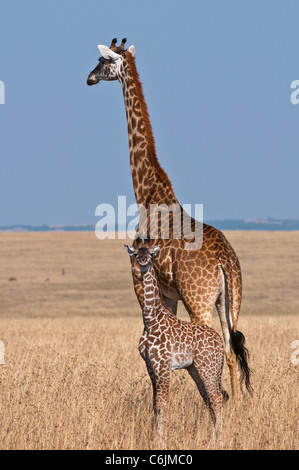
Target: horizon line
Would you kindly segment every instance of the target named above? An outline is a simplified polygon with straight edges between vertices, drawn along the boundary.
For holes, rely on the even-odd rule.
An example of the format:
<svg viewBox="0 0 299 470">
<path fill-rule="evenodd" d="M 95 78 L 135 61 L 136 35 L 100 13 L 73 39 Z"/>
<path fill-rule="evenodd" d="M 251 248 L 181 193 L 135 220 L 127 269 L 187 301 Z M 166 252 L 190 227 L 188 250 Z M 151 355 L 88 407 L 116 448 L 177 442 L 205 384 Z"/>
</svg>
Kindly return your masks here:
<svg viewBox="0 0 299 470">
<path fill-rule="evenodd" d="M 210 219 L 203 222 L 208 225 L 212 225 L 219 230 L 237 230 L 282 231 L 299 231 L 299 219 L 277 219 L 270 217 L 266 218 L 260 219 Z M 45 232 L 62 231 L 66 232 L 71 231 L 96 231 L 96 223 L 92 224 L 48 224 L 44 223 L 39 225 L 27 224 L 13 224 L 0 226 L 0 232 Z M 115 232 L 123 232 L 127 231 L 127 227 L 123 225 L 119 226 L 115 223 Z"/>
</svg>

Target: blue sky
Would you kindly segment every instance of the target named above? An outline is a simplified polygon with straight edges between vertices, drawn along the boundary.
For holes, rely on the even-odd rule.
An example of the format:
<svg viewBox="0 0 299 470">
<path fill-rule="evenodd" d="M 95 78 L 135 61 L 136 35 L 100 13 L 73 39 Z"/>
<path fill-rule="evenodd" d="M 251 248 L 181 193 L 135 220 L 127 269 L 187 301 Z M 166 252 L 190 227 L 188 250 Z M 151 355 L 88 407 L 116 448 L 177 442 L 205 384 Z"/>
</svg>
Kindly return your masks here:
<svg viewBox="0 0 299 470">
<path fill-rule="evenodd" d="M 100 43 L 110 45 L 112 37 L 128 37 L 128 45 L 135 44 L 137 63 L 150 113 L 160 162 L 173 182 L 175 193 L 181 203 L 204 204 L 204 219 L 261 218 L 298 218 L 299 130 L 299 106 L 291 103 L 291 82 L 299 79 L 299 1 L 261 0 L 132 1 L 66 0 L 59 1 L 2 0 L 0 16 L 0 79 L 5 85 L 5 105 L 0 105 L 0 226 L 11 224 L 83 224 L 96 222 L 95 209 L 99 203 L 117 204 L 117 195 L 127 195 L 128 205 L 134 202 L 130 171 L 126 120 L 121 88 L 117 82 L 104 83 L 88 88 L 85 79 L 97 63 L 99 53 L 96 46 Z"/>
</svg>

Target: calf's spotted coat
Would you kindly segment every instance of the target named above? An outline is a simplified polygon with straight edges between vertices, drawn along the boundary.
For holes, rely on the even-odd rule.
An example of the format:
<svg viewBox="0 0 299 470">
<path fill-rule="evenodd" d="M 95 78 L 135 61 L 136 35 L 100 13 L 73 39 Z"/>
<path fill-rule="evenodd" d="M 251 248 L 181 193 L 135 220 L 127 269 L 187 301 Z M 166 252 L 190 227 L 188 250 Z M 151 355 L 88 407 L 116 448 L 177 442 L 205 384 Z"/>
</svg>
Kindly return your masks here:
<svg viewBox="0 0 299 470">
<path fill-rule="evenodd" d="M 221 423 L 221 415 L 223 400 L 229 397 L 222 387 L 221 380 L 225 353 L 221 338 L 213 329 L 206 325 L 202 325 L 178 319 L 164 303 L 158 280 L 151 260 L 160 247 L 151 247 L 149 243 L 145 241 L 137 243 L 137 248 L 126 245 L 129 254 L 135 257 L 141 271 L 143 291 L 143 313 L 144 331 L 139 344 L 139 351 L 146 364 L 153 387 L 154 411 L 159 435 L 163 436 L 167 413 L 171 371 L 178 369 L 187 369 L 196 384 L 203 399 L 210 411 L 213 422 L 219 427 Z"/>
</svg>

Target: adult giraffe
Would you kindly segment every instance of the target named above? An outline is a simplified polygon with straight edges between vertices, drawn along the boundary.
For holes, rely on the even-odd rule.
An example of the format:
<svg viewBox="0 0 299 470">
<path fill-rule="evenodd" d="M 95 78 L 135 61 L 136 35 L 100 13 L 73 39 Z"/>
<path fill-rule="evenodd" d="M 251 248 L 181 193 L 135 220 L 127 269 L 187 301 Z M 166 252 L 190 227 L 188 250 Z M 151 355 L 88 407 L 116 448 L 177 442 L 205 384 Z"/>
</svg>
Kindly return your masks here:
<svg viewBox="0 0 299 470">
<path fill-rule="evenodd" d="M 216 305 L 221 324 L 225 346 L 227 363 L 229 367 L 233 397 L 237 397 L 237 363 L 239 363 L 241 374 L 241 381 L 245 381 L 246 388 L 251 392 L 250 373 L 248 362 L 248 352 L 244 345 L 245 341 L 244 335 L 236 329 L 241 304 L 242 290 L 241 270 L 238 258 L 223 233 L 211 226 L 203 224 L 203 242 L 201 248 L 196 250 L 186 249 L 186 240 L 183 235 L 180 237 L 174 236 L 174 226 L 170 230 L 168 238 L 159 238 L 160 232 L 154 244 L 160 244 L 161 248 L 154 262 L 166 305 L 176 314 L 178 300 L 182 300 L 187 311 L 193 321 L 211 326 L 213 306 Z M 127 117 L 129 141 L 130 161 L 135 197 L 138 204 L 146 208 L 148 221 L 150 216 L 150 205 L 163 205 L 167 207 L 175 205 L 180 208 L 179 218 L 183 220 L 183 211 L 176 198 L 169 178 L 158 162 L 154 138 L 149 115 L 135 61 L 135 49 L 132 45 L 125 51 L 126 38 L 118 48 L 114 38 L 110 47 L 98 45 L 101 56 L 99 63 L 89 75 L 87 81 L 87 85 L 94 85 L 102 80 L 107 81 L 118 80 L 122 86 Z M 132 272 L 135 292 L 142 307 L 142 281 L 137 261 L 132 258 Z M 195 222 L 192 218 L 191 222 L 194 231 Z M 172 224 L 175 218 L 173 214 Z"/>
</svg>

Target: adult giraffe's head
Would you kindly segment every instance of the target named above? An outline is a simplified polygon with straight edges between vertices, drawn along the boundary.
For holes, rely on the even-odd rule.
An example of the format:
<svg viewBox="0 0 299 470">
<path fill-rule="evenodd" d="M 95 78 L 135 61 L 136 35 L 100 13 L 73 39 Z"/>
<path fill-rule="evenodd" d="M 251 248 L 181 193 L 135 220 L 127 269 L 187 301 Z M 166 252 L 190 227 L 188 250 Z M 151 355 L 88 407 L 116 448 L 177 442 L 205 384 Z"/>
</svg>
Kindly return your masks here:
<svg viewBox="0 0 299 470">
<path fill-rule="evenodd" d="M 118 47 L 116 46 L 117 38 L 113 39 L 110 47 L 103 45 L 98 45 L 98 48 L 101 54 L 101 56 L 99 60 L 99 64 L 95 67 L 89 75 L 87 80 L 87 84 L 91 86 L 97 84 L 100 80 L 109 81 L 119 80 L 120 74 L 121 66 L 126 59 L 127 52 L 134 56 L 135 54 L 135 50 L 134 46 L 130 46 L 128 50 L 124 50 L 124 46 L 127 40 L 125 39 L 122 40 L 122 44 Z"/>
</svg>

